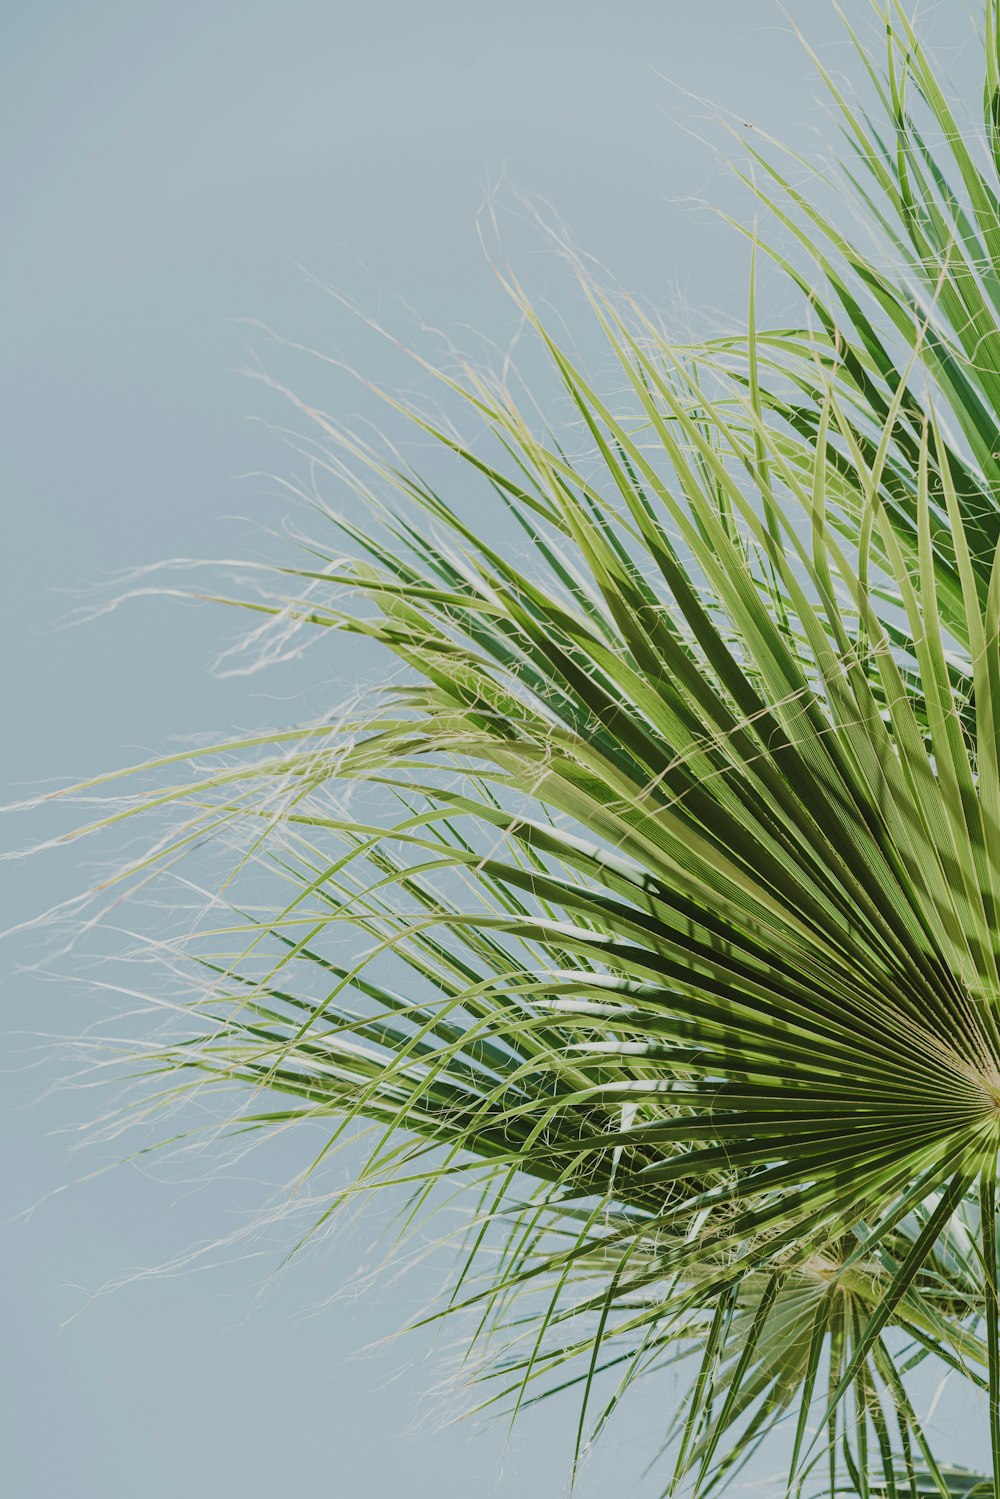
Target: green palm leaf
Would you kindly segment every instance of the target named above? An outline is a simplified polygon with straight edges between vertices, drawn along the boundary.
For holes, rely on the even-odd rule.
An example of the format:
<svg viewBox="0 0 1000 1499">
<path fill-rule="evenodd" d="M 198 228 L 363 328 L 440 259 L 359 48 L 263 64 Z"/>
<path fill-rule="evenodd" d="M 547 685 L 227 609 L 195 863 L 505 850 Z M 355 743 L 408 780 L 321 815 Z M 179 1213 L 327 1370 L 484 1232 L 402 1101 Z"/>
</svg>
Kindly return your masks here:
<svg viewBox="0 0 1000 1499">
<path fill-rule="evenodd" d="M 137 873 L 173 859 L 210 832 L 245 830 L 244 872 L 265 863 L 288 896 L 261 916 L 228 887 L 228 915 L 193 950 L 206 981 L 182 1038 L 149 1054 L 172 1107 L 179 1090 L 242 1084 L 254 1091 L 240 1127 L 328 1120 L 331 1150 L 354 1119 L 374 1128 L 374 1142 L 349 1197 L 390 1186 L 407 1189 L 411 1215 L 454 1186 L 474 1204 L 449 1304 L 493 1336 L 482 1401 L 514 1407 L 570 1385 L 581 1395 L 578 1458 L 635 1377 L 687 1359 L 691 1387 L 666 1438 L 674 1479 L 705 1495 L 733 1477 L 780 1421 L 791 1434 L 789 1493 L 966 1494 L 978 1478 L 940 1467 L 907 1390 L 911 1370 L 933 1358 L 989 1392 L 1000 1493 L 1000 1335 L 997 1328 L 996 1165 L 1000 1123 L 1000 766 L 994 700 L 1000 691 L 996 424 L 1000 389 L 997 196 L 968 152 L 905 16 L 891 9 L 887 81 L 875 83 L 892 128 L 886 140 L 846 103 L 843 119 L 874 181 L 864 191 L 909 273 L 895 282 L 862 256 L 761 153 L 759 194 L 815 257 L 830 289 L 822 297 L 776 249 L 770 253 L 809 291 L 819 331 L 766 333 L 693 351 L 672 347 L 634 311 L 585 284 L 615 363 L 612 402 L 554 341 L 517 284 L 508 288 L 548 358 L 587 453 L 578 458 L 521 412 L 509 390 L 469 370 L 440 380 L 483 428 L 474 450 L 445 421 L 408 413 L 479 488 L 461 508 L 315 412 L 333 465 L 370 507 L 362 523 L 335 519 L 299 565 L 275 566 L 273 601 L 246 605 L 308 628 L 375 640 L 402 672 L 368 712 L 221 760 L 156 797 L 186 809 L 186 821 Z M 904 103 L 908 81 L 948 137 L 955 193 Z M 489 540 L 498 509 L 518 522 L 518 546 Z"/>
</svg>

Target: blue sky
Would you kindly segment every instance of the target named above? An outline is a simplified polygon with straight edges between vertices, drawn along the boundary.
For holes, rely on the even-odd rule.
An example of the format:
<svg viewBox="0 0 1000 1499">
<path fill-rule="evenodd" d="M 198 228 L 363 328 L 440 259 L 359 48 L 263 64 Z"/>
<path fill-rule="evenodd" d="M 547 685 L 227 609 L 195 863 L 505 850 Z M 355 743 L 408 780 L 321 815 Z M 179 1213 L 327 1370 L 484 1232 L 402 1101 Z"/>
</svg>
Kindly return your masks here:
<svg viewBox="0 0 1000 1499">
<path fill-rule="evenodd" d="M 702 201 L 731 202 L 732 184 L 700 140 L 708 96 L 756 128 L 821 146 L 826 125 L 809 68 L 775 0 L 644 0 L 529 3 L 267 0 L 61 5 L 35 0 L 0 21 L 0 175 L 6 228 L 0 244 L 4 497 L 4 778 L 15 798 L 46 782 L 95 773 L 208 733 L 297 719 L 329 690 L 347 691 L 372 668 L 366 658 L 307 662 L 263 677 L 214 679 L 207 668 L 234 628 L 220 613 L 147 598 L 78 628 L 55 628 L 76 604 L 108 596 L 116 573 L 167 557 L 259 554 L 289 508 L 277 481 L 292 461 L 271 426 L 288 418 L 270 393 L 238 372 L 254 356 L 331 409 L 370 419 L 374 405 L 347 376 L 276 348 L 254 322 L 339 355 L 388 383 L 411 377 L 311 279 L 316 277 L 412 334 L 422 318 L 464 340 L 468 325 L 503 344 L 513 324 L 476 235 L 477 214 L 497 188 L 503 247 L 531 288 L 559 305 L 565 273 L 513 205 L 517 188 L 551 204 L 583 245 L 639 296 L 680 320 L 686 307 L 738 318 L 747 296 L 744 253 Z M 90 983 L 54 984 L 21 968 L 38 950 L 17 948 L 3 991 L 10 1038 L 3 1136 L 5 1345 L 0 1458 L 5 1494 L 103 1499 L 270 1495 L 293 1485 L 317 1493 L 466 1499 L 471 1492 L 545 1499 L 562 1492 L 573 1444 L 572 1406 L 528 1417 L 508 1448 L 501 1424 L 442 1428 L 427 1393 L 440 1371 L 428 1339 L 416 1337 L 359 1358 L 357 1350 L 394 1329 L 430 1289 L 433 1271 L 320 1311 L 364 1259 L 371 1234 L 362 1227 L 325 1244 L 259 1299 L 280 1239 L 265 1235 L 252 1259 L 235 1250 L 171 1276 L 141 1273 L 248 1220 L 296 1167 L 296 1146 L 286 1141 L 244 1171 L 205 1183 L 144 1163 L 49 1193 L 115 1158 L 116 1145 L 74 1153 L 77 1127 L 103 1105 L 78 1088 L 46 1089 L 66 1073 L 65 1058 L 21 1032 L 78 1035 L 109 1002 Z M 578 1493 L 656 1492 L 637 1478 L 673 1396 L 668 1382 L 638 1398 L 586 1471 Z M 24 919 L 93 878 L 86 848 L 17 864 L 7 907 Z M 849 57 L 828 0 L 797 0 L 794 18 L 837 66 Z M 932 7 L 942 42 L 967 34 L 959 0 Z M 948 1407 L 969 1462 L 973 1414 Z M 17 837 L 50 829 L 41 813 Z"/>
</svg>

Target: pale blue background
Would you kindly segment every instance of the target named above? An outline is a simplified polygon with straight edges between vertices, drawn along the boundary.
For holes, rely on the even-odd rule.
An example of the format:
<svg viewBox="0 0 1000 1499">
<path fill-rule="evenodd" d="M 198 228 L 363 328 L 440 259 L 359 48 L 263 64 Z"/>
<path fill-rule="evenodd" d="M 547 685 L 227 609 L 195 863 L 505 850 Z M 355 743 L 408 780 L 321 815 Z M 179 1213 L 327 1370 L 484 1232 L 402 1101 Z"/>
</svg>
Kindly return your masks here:
<svg viewBox="0 0 1000 1499">
<path fill-rule="evenodd" d="M 371 670 L 366 659 L 313 655 L 305 666 L 252 679 L 212 680 L 207 662 L 233 630 L 221 613 L 147 599 L 77 630 L 50 630 L 76 601 L 60 590 L 104 589 L 114 571 L 173 555 L 237 555 L 266 546 L 245 519 L 277 525 L 290 508 L 273 481 L 236 477 L 251 470 L 290 471 L 292 460 L 257 418 L 286 419 L 270 394 L 234 373 L 252 348 L 272 359 L 266 340 L 235 320 L 255 317 L 291 338 L 336 349 L 381 380 L 410 378 L 297 267 L 411 329 L 402 302 L 457 336 L 467 323 L 504 342 L 513 324 L 477 241 L 474 221 L 490 187 L 501 180 L 549 200 L 585 246 L 632 289 L 679 321 L 684 304 L 739 316 L 746 296 L 746 258 L 736 239 L 693 199 L 731 202 L 731 185 L 692 135 L 705 111 L 669 79 L 800 145 L 827 130 L 812 74 L 775 0 L 572 0 L 368 0 L 284 0 L 8 2 L 0 22 L 0 148 L 3 466 L 3 774 L 18 797 L 43 780 L 95 773 L 202 733 L 292 720 Z M 0 1489 L 12 1498 L 163 1499 L 289 1493 L 453 1499 L 492 1493 L 546 1499 L 563 1491 L 572 1445 L 572 1404 L 526 1418 L 505 1456 L 502 1425 L 412 1428 L 439 1366 L 420 1337 L 357 1360 L 357 1349 L 396 1326 L 431 1288 L 434 1272 L 308 1316 L 352 1274 L 368 1240 L 355 1232 L 324 1246 L 254 1305 L 281 1238 L 265 1239 L 262 1259 L 223 1256 L 216 1268 L 136 1281 L 93 1301 L 90 1292 L 235 1228 L 302 1159 L 294 1143 L 203 1191 L 183 1189 L 149 1167 L 125 1167 L 44 1201 L 26 1223 L 20 1211 L 109 1157 L 109 1151 L 70 1156 L 73 1130 L 100 1106 L 81 1091 L 39 1096 L 66 1066 L 16 1037 L 4 1077 L 3 1376 Z M 638 1476 L 674 1397 L 669 1382 L 639 1395 L 584 1474 L 579 1495 L 656 1492 Z M 13 969 L 4 991 L 9 1029 L 77 1034 L 91 1019 L 92 990 L 54 985 Z M 83 848 L 2 870 L 5 924 L 63 898 L 91 877 Z M 504 244 L 531 287 L 557 296 L 565 275 L 514 213 L 501 218 Z M 372 406 L 346 378 L 282 355 L 279 371 L 333 410 L 371 416 Z M 828 0 L 797 0 L 793 16 L 836 64 L 849 58 Z M 932 6 L 934 34 L 961 73 L 964 6 Z M 956 1458 L 981 1458 L 973 1412 L 945 1404 Z M 55 827 L 41 815 L 11 838 Z"/>
</svg>

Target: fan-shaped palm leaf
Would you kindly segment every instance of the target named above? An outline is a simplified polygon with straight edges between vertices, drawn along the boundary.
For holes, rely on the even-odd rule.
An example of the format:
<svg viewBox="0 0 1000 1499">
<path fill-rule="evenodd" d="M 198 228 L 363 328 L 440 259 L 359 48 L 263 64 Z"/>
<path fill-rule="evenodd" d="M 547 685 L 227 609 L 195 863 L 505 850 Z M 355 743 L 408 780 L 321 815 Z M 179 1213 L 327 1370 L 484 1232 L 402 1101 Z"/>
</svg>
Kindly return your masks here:
<svg viewBox="0 0 1000 1499">
<path fill-rule="evenodd" d="M 1000 765 L 994 700 L 1000 692 L 995 435 L 1000 359 L 993 283 L 983 269 L 1000 234 L 996 197 L 953 134 L 950 143 L 969 207 L 948 193 L 902 103 L 904 72 L 949 133 L 951 117 L 903 15 L 893 15 L 886 105 L 897 127 L 891 150 L 854 120 L 887 218 L 910 234 L 915 290 L 883 278 L 761 158 L 761 165 L 797 205 L 833 290 L 818 334 L 752 334 L 749 363 L 725 348 L 677 351 L 619 303 L 587 287 L 626 394 L 612 404 L 552 339 L 517 286 L 510 289 L 549 357 L 588 452 L 577 458 L 523 415 L 509 390 L 470 371 L 443 384 L 471 406 L 486 435 L 473 449 L 433 417 L 414 418 L 481 487 L 462 510 L 313 411 L 332 451 L 326 462 L 364 494 L 379 525 L 340 522 L 303 565 L 275 569 L 275 601 L 251 606 L 313 628 L 375 639 L 405 670 L 372 711 L 166 791 L 191 814 L 162 859 L 211 827 L 242 822 L 292 893 L 271 915 L 234 914 L 201 951 L 210 982 L 191 1035 L 155 1054 L 171 1088 L 241 1080 L 258 1091 L 247 1125 L 294 1119 L 369 1120 L 378 1134 L 356 1190 L 405 1182 L 422 1202 L 453 1181 L 481 1191 L 453 1301 L 502 1334 L 485 1397 L 514 1403 L 573 1382 L 581 1389 L 580 1449 L 636 1375 L 690 1354 L 693 1384 L 669 1439 L 675 1476 L 703 1493 L 732 1475 L 782 1417 L 792 1433 L 790 1491 L 829 1461 L 829 1485 L 867 1493 L 963 1492 L 936 1459 L 907 1392 L 908 1370 L 931 1354 L 989 1390 L 999 1489 L 996 1167 L 1000 1119 Z M 490 540 L 498 509 L 520 525 L 518 549 Z M 890 333 L 857 308 L 849 277 L 863 281 Z M 362 817 L 337 789 L 373 787 L 373 810 Z M 778 364 L 798 393 L 765 388 Z M 615 1365 L 621 1384 L 591 1410 Z"/>
</svg>

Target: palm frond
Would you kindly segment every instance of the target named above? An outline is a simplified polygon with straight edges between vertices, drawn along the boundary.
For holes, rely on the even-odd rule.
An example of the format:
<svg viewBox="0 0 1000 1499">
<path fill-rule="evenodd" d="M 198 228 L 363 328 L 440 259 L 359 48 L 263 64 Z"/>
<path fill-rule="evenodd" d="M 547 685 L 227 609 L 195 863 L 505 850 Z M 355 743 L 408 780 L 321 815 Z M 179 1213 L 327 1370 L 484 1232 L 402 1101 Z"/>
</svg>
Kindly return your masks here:
<svg viewBox="0 0 1000 1499">
<path fill-rule="evenodd" d="M 262 915 L 227 890 L 228 915 L 200 932 L 195 955 L 206 980 L 183 1037 L 150 1055 L 167 1091 L 244 1084 L 254 1098 L 240 1128 L 328 1120 L 330 1150 L 353 1119 L 375 1126 L 375 1141 L 349 1197 L 390 1186 L 407 1190 L 411 1215 L 454 1186 L 474 1204 L 448 1305 L 493 1335 L 482 1401 L 514 1407 L 571 1386 L 581 1398 L 577 1459 L 637 1377 L 687 1359 L 691 1387 L 665 1439 L 674 1478 L 705 1495 L 733 1477 L 780 1422 L 791 1434 L 788 1493 L 970 1494 L 979 1478 L 940 1466 L 908 1392 L 912 1370 L 932 1358 L 988 1392 L 1000 1489 L 995 1166 L 1000 1128 L 1000 762 L 994 701 L 1000 692 L 996 418 L 1000 415 L 1000 211 L 989 164 L 975 163 L 903 11 L 889 9 L 887 75 L 872 82 L 892 129 L 886 137 L 834 92 L 870 180 L 859 192 L 906 269 L 895 280 L 866 257 L 760 152 L 757 195 L 815 260 L 828 288 L 821 295 L 783 251 L 762 245 L 807 292 L 819 329 L 767 332 L 694 350 L 673 346 L 633 308 L 583 282 L 614 363 L 613 399 L 553 339 L 516 281 L 508 289 L 547 357 L 572 415 L 564 442 L 525 415 L 508 387 L 469 369 L 439 379 L 482 428 L 473 448 L 443 419 L 410 412 L 422 434 L 452 454 L 466 499 L 461 506 L 314 411 L 332 466 L 368 504 L 363 522 L 334 517 L 301 563 L 275 566 L 274 600 L 247 606 L 315 630 L 376 641 L 399 670 L 372 708 L 166 790 L 188 818 L 156 859 L 169 860 L 212 830 L 246 830 L 244 869 L 265 862 L 288 896 Z M 905 100 L 911 85 L 946 139 L 950 163 L 937 162 Z M 996 132 L 995 10 L 989 6 L 988 100 Z M 517 547 L 500 541 L 498 514 L 517 524 Z"/>
</svg>

